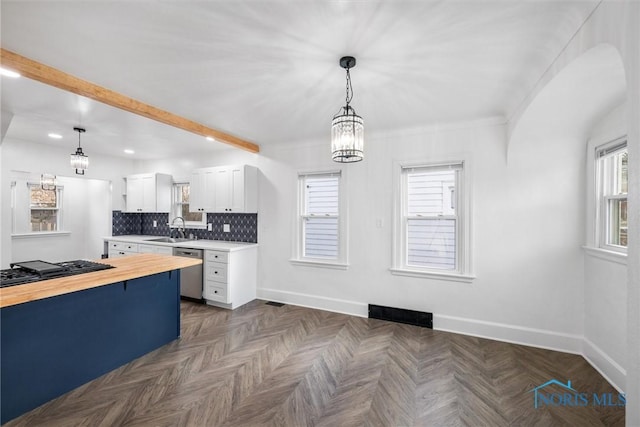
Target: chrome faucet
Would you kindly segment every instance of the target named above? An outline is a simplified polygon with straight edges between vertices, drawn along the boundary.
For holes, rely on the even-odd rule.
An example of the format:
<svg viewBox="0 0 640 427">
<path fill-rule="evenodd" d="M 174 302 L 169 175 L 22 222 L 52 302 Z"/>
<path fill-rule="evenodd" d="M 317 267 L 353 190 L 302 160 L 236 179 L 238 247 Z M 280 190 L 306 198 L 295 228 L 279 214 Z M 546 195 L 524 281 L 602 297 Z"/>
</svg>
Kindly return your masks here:
<svg viewBox="0 0 640 427">
<path fill-rule="evenodd" d="M 182 229 L 178 228 L 179 237 L 184 238 L 185 238 L 185 232 L 186 230 L 185 221 L 183 217 L 178 216 L 173 219 L 171 223 L 171 225 L 172 227 L 177 219 L 178 221 L 178 219 L 182 221 Z M 168 237 L 172 237 L 171 235 L 173 231 L 172 229 L 170 232 L 170 236 Z"/>
</svg>

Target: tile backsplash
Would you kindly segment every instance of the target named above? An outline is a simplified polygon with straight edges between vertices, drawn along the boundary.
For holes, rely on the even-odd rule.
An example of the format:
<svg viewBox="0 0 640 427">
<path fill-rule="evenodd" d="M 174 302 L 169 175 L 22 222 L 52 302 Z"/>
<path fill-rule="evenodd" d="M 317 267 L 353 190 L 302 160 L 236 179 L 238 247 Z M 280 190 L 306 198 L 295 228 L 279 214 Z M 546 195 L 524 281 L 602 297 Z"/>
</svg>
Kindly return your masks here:
<svg viewBox="0 0 640 427">
<path fill-rule="evenodd" d="M 199 239 L 231 241 L 257 243 L 257 214 L 227 213 L 207 213 L 207 223 L 212 223 L 212 232 L 205 229 L 186 229 L 186 235 L 192 234 Z M 169 216 L 167 213 L 127 213 L 119 211 L 112 211 L 112 235 L 149 235 L 168 236 L 170 232 L 169 226 L 167 225 Z M 230 224 L 230 232 L 223 233 L 223 224 Z M 153 226 L 154 219 L 157 226 Z"/>
<path fill-rule="evenodd" d="M 124 213 L 120 211 L 112 211 L 112 235 L 137 235 L 141 234 L 141 218 L 142 214 L 136 213 Z"/>
</svg>

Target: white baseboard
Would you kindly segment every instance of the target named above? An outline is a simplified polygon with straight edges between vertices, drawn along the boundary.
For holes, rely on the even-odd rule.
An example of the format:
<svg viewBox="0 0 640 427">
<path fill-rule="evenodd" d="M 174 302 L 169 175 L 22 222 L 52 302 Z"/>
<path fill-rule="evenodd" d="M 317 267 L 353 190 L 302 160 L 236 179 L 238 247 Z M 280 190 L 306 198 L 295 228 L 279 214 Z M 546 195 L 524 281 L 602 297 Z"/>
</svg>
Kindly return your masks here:
<svg viewBox="0 0 640 427">
<path fill-rule="evenodd" d="M 362 317 L 368 317 L 368 304 L 361 303 L 353 301 L 304 294 L 271 289 L 259 288 L 257 291 L 257 297 L 261 299 L 323 310 Z"/>
<path fill-rule="evenodd" d="M 434 330 L 455 333 L 528 346 L 581 355 L 606 379 L 621 393 L 626 383 L 626 371 L 603 351 L 589 340 L 580 335 L 561 333 L 547 330 L 510 325 L 506 324 L 452 316 L 434 314 Z M 361 317 L 368 317 L 368 304 L 352 301 L 271 289 L 259 288 L 256 296 L 261 299 L 318 309 Z"/>
<path fill-rule="evenodd" d="M 585 337 L 583 340 L 583 348 L 582 355 L 608 382 L 616 388 L 618 392 L 623 393 L 626 383 L 626 370 L 616 362 L 600 348 L 588 339 Z"/>
<path fill-rule="evenodd" d="M 506 324 L 452 316 L 434 314 L 434 329 L 444 331 L 500 341 L 558 351 L 575 354 L 581 354 L 582 346 L 582 336 L 526 327 L 514 326 Z"/>
</svg>

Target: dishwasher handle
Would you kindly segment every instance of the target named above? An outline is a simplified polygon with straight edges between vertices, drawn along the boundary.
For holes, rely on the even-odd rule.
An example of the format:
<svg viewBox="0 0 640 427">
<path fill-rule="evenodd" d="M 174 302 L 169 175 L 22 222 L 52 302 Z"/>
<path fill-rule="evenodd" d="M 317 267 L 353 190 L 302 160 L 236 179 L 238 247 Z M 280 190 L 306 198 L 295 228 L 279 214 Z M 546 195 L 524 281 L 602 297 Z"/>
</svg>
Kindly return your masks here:
<svg viewBox="0 0 640 427">
<path fill-rule="evenodd" d="M 200 249 L 177 248 L 174 248 L 173 253 L 174 256 L 178 256 L 194 258 L 201 259 L 203 258 L 203 251 Z"/>
</svg>

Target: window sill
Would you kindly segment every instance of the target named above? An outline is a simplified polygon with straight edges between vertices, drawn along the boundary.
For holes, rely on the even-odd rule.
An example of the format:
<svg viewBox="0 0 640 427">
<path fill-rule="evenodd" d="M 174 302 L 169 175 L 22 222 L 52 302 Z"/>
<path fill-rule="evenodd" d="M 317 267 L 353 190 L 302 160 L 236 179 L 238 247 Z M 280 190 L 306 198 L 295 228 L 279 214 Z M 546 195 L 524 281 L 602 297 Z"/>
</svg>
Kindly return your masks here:
<svg viewBox="0 0 640 427">
<path fill-rule="evenodd" d="M 466 283 L 471 283 L 476 277 L 472 275 L 461 274 L 457 273 L 444 273 L 428 271 L 413 270 L 409 269 L 399 268 L 389 268 L 391 274 L 395 275 L 413 277 L 434 279 L 459 282 Z"/>
<path fill-rule="evenodd" d="M 36 238 L 45 237 L 51 237 L 66 236 L 71 235 L 71 231 L 49 231 L 45 232 L 20 233 L 13 234 L 11 235 L 12 239 L 18 239 L 31 238 L 38 237 Z"/>
<path fill-rule="evenodd" d="M 309 260 L 293 259 L 289 259 L 290 263 L 294 265 L 315 267 L 344 270 L 347 270 L 349 265 L 344 263 Z"/>
<path fill-rule="evenodd" d="M 627 254 L 625 253 L 618 252 L 607 250 L 600 248 L 591 247 L 587 246 L 583 246 L 583 248 L 587 254 L 593 257 L 601 259 L 607 261 L 616 263 L 627 266 Z"/>
</svg>

